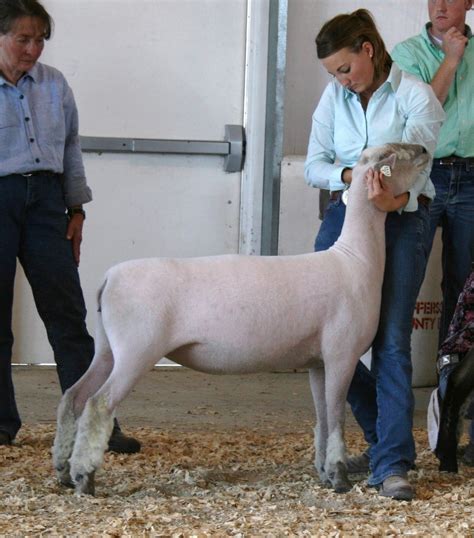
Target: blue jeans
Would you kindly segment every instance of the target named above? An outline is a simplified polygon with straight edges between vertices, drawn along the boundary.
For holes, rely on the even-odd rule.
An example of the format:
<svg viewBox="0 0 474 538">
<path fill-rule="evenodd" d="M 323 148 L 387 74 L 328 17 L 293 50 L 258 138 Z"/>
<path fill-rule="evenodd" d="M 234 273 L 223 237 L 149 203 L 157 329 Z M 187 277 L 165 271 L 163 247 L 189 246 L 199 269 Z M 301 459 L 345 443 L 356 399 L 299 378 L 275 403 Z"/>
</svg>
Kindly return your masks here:
<svg viewBox="0 0 474 538">
<path fill-rule="evenodd" d="M 412 431 L 414 404 L 412 388 L 411 339 L 413 312 L 427 263 L 427 238 L 429 231 L 429 209 L 421 205 L 417 212 L 389 213 L 386 222 L 386 263 L 382 293 L 381 315 L 378 330 L 372 346 L 372 363 L 370 372 L 359 360 L 349 391 L 348 401 L 369 445 L 371 473 L 368 485 L 378 485 L 391 475 L 403 475 L 414 466 L 416 455 Z M 345 206 L 339 200 L 330 202 L 315 243 L 316 252 L 330 247 L 340 234 L 345 214 Z"/>
<path fill-rule="evenodd" d="M 73 256 L 71 244 L 66 238 L 67 220 L 61 180 L 59 176 L 35 176 L 26 178 L 20 175 L 0 176 L 0 431 L 8 432 L 13 439 L 21 426 L 21 422 L 15 400 L 11 366 L 13 338 L 12 327 L 12 313 L 14 282 L 17 257 L 21 264 L 31 287 L 38 312 L 45 326 L 48 338 L 53 349 L 62 392 L 73 385 L 86 371 L 94 355 L 94 342 L 87 330 L 85 322 L 86 311 L 77 268 Z"/>
<path fill-rule="evenodd" d="M 454 312 L 458 298 L 471 271 L 471 264 L 474 259 L 474 166 L 468 172 L 465 165 L 461 164 L 442 166 L 435 161 L 431 174 L 431 178 L 436 190 L 436 196 L 430 208 L 430 220 L 431 228 L 427 247 L 430 252 L 437 226 L 442 226 L 442 281 L 441 285 L 443 300 L 439 336 L 439 348 L 445 340 Z"/>
</svg>

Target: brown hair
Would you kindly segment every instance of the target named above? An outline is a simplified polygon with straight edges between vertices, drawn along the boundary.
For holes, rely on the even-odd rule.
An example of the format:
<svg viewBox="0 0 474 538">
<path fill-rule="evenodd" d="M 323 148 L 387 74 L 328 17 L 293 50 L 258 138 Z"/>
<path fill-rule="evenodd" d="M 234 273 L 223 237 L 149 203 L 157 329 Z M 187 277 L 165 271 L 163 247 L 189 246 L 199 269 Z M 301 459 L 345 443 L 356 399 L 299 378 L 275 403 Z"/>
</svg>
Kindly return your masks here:
<svg viewBox="0 0 474 538">
<path fill-rule="evenodd" d="M 43 6 L 38 0 L 0 0 L 0 34 L 4 35 L 11 31 L 16 21 L 23 17 L 34 17 L 40 19 L 44 25 L 45 30 L 44 37 L 45 39 L 49 39 L 52 32 L 53 22 L 52 18 Z"/>
<path fill-rule="evenodd" d="M 360 51 L 364 42 L 370 42 L 374 50 L 374 55 L 373 60 L 374 64 L 375 78 L 379 77 L 384 73 L 388 73 L 392 64 L 392 60 L 388 52 L 381 36 L 377 29 L 374 19 L 370 12 L 365 9 L 359 9 L 349 14 L 342 14 L 337 16 L 325 23 L 315 39 L 318 59 L 324 59 L 346 47 L 356 53 Z"/>
</svg>

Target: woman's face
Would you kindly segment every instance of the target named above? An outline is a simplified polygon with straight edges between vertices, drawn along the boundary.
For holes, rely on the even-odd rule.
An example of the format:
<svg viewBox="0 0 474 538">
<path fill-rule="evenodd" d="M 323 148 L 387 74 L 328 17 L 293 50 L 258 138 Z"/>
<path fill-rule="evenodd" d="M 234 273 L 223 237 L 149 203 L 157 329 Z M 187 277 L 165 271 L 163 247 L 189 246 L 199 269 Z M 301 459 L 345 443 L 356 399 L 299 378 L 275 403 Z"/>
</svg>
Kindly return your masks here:
<svg viewBox="0 0 474 538">
<path fill-rule="evenodd" d="M 20 17 L 14 24 L 10 32 L 0 36 L 0 69 L 8 80 L 14 83 L 27 71 L 33 67 L 39 58 L 44 48 L 44 40 L 45 30 L 43 22 L 39 18 L 31 17 Z"/>
<path fill-rule="evenodd" d="M 344 48 L 329 56 L 321 60 L 328 73 L 336 77 L 336 78 L 341 85 L 359 94 L 368 91 L 373 91 L 374 79 L 373 48 L 372 43 L 364 42 L 359 52 L 351 52 L 348 47 Z"/>
</svg>

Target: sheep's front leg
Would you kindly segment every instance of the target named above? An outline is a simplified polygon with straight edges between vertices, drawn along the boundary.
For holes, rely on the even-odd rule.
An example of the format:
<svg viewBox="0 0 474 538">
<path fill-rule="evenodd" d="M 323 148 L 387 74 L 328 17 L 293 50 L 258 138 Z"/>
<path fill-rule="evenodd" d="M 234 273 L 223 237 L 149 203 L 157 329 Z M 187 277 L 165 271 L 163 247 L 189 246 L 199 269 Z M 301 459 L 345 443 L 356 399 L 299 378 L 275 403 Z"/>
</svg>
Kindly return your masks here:
<svg viewBox="0 0 474 538">
<path fill-rule="evenodd" d="M 59 405 L 57 415 L 57 428 L 53 448 L 53 464 L 57 474 L 58 480 L 61 484 L 67 487 L 74 487 L 70 475 L 70 470 L 69 459 L 72 453 L 76 434 L 76 420 L 73 409 L 73 396 L 70 388 L 64 394 Z"/>
<path fill-rule="evenodd" d="M 325 365 L 325 392 L 328 422 L 328 437 L 325 467 L 328 478 L 332 486 L 337 493 L 343 493 L 348 491 L 353 487 L 348 478 L 346 450 L 344 435 L 345 413 L 345 404 L 348 390 L 358 359 L 350 355 L 334 354 Z"/>
<path fill-rule="evenodd" d="M 314 404 L 316 413 L 316 425 L 314 431 L 315 461 L 315 467 L 320 479 L 324 483 L 329 483 L 325 468 L 325 463 L 327 447 L 328 430 L 327 423 L 327 411 L 325 397 L 325 392 L 324 367 L 322 362 L 318 367 L 314 367 L 309 370 L 310 384 Z"/>
<path fill-rule="evenodd" d="M 78 422 L 78 426 L 76 440 L 70 462 L 70 472 L 75 488 L 76 494 L 89 494 L 94 495 L 95 490 L 94 485 L 94 481 L 95 471 L 102 465 L 103 459 L 113 427 L 113 414 L 108 409 L 105 394 L 99 396 L 95 396 L 89 399 Z"/>
</svg>

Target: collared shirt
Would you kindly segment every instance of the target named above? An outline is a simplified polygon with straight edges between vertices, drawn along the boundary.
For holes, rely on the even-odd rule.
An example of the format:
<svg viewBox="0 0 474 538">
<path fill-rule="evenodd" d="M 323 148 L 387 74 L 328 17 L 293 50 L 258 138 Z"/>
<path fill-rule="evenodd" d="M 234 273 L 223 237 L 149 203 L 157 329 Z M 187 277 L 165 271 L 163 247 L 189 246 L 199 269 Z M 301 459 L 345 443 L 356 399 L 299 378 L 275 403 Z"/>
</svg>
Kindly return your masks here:
<svg viewBox="0 0 474 538">
<path fill-rule="evenodd" d="M 309 185 L 333 191 L 342 190 L 345 186 L 341 179 L 342 170 L 347 167 L 353 168 L 365 148 L 384 144 L 397 142 L 421 144 L 432 156 L 436 146 L 439 130 L 445 115 L 439 102 L 430 86 L 393 65 L 387 79 L 372 95 L 364 112 L 359 95 L 345 88 L 336 79 L 328 84 L 313 115 L 312 125 L 305 168 L 305 179 Z M 405 207 L 404 211 L 415 211 L 418 207 L 417 198 L 420 193 L 432 199 L 436 193 L 429 177 L 431 162 L 427 167 L 419 176 L 410 191 L 409 201 Z"/>
<path fill-rule="evenodd" d="M 456 70 L 455 79 L 451 85 L 447 98 L 443 106 L 446 113 L 446 120 L 441 129 L 438 145 L 434 157 L 439 158 L 454 155 L 461 157 L 474 157 L 474 42 L 471 29 L 466 25 L 466 35 L 469 40 L 462 59 Z M 392 58 L 402 69 L 415 75 L 425 82 L 430 83 L 445 58 L 445 54 L 430 37 L 429 29 L 432 23 L 428 23 L 423 29 L 422 33 L 396 45 L 392 53 Z"/>
<path fill-rule="evenodd" d="M 68 207 L 89 202 L 92 198 L 91 190 L 87 185 L 82 158 L 78 130 L 78 115 L 72 91 L 64 77 L 58 70 L 37 62 L 34 67 L 21 78 L 15 87 L 0 75 L 0 177 L 17 173 L 24 173 L 40 170 L 46 170 L 63 174 L 65 201 Z"/>
</svg>

